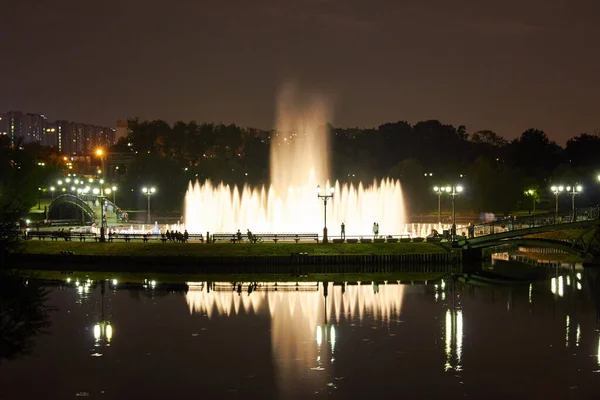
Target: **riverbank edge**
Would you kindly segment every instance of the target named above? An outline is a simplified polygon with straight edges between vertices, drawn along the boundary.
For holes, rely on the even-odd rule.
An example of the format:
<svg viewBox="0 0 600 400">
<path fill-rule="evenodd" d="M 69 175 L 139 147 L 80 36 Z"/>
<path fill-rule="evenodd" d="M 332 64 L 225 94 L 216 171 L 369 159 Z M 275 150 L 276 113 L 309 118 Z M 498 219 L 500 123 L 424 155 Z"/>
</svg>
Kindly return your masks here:
<svg viewBox="0 0 600 400">
<path fill-rule="evenodd" d="M 460 253 L 451 252 L 449 253 L 417 254 L 344 255 L 307 255 L 293 254 L 286 256 L 175 256 L 171 255 L 159 256 L 140 256 L 66 254 L 62 255 L 42 254 L 16 254 L 10 257 L 9 263 L 23 269 L 97 271 L 117 269 L 124 272 L 207 273 L 289 273 L 301 275 L 313 273 L 376 273 L 399 272 L 453 272 L 460 263 Z"/>
<path fill-rule="evenodd" d="M 32 279 L 45 284 L 74 284 L 78 281 L 109 281 L 115 286 L 117 282 L 120 288 L 148 283 L 154 279 L 158 288 L 163 288 L 168 285 L 196 282 L 288 282 L 346 282 L 352 284 L 359 282 L 370 283 L 370 282 L 387 283 L 418 284 L 426 284 L 430 282 L 436 282 L 453 274 L 444 272 L 432 273 L 399 272 L 387 273 L 342 273 L 334 274 L 320 273 L 296 276 L 291 276 L 287 274 L 195 274 L 132 272 L 112 271 L 75 271 L 69 272 L 54 270 L 38 270 L 18 269 L 18 273 L 27 279 Z"/>
</svg>

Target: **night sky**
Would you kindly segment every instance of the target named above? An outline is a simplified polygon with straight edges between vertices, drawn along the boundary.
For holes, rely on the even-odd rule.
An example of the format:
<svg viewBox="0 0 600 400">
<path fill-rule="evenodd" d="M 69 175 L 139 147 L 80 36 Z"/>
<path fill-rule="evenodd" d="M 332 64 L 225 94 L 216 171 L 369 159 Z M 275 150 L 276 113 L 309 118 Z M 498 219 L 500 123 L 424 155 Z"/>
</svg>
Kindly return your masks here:
<svg viewBox="0 0 600 400">
<path fill-rule="evenodd" d="M 334 125 L 344 127 L 369 127 L 397 120 L 417 121 L 432 118 L 456 125 L 465 124 L 469 132 L 488 128 L 510 139 L 531 127 L 542 129 L 560 143 L 577 134 L 596 131 L 600 126 L 597 108 L 600 85 L 600 28 L 597 23 L 600 7 L 597 0 L 513 0 L 497 1 L 465 0 L 366 1 L 348 0 L 258 0 L 172 1 L 140 0 L 88 2 L 77 0 L 50 2 L 27 0 L 5 0 L 1 7 L 0 111 L 16 110 L 44 113 L 50 118 L 113 126 L 116 120 L 136 116 L 146 119 L 213 121 L 265 128 L 273 128 L 277 90 L 284 82 L 293 81 L 305 92 L 316 91 L 334 99 Z"/>
</svg>

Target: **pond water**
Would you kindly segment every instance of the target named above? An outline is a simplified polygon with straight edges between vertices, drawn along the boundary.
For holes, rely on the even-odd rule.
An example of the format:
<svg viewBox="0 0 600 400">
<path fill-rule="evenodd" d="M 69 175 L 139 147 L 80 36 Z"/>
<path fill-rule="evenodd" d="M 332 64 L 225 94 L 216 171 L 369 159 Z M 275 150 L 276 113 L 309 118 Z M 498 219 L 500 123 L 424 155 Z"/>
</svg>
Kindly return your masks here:
<svg viewBox="0 0 600 400">
<path fill-rule="evenodd" d="M 127 288 L 111 282 L 80 282 L 50 287 L 47 303 L 51 308 L 49 334 L 34 337 L 32 353 L 14 361 L 1 360 L 0 369 L 0 399 L 57 398 L 87 397 L 112 399 L 263 398 L 401 398 L 443 397 L 498 398 L 590 398 L 600 391 L 600 357 L 598 276 L 594 270 L 557 269 L 551 279 L 517 285 L 493 285 L 488 281 L 459 282 L 458 276 L 426 284 L 369 283 L 292 283 L 275 285 L 271 283 L 244 284 L 196 282 L 180 292 L 164 290 L 159 283 Z"/>
</svg>

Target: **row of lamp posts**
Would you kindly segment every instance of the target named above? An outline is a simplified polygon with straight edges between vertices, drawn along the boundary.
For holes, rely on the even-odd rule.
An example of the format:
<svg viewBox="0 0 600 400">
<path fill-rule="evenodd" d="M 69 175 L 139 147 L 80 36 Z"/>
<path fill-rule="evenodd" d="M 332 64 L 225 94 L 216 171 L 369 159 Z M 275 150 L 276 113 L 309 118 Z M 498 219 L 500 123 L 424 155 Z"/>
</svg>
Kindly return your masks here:
<svg viewBox="0 0 600 400">
<path fill-rule="evenodd" d="M 463 187 L 460 185 L 454 185 L 452 186 L 436 186 L 433 188 L 434 192 L 438 195 L 438 224 L 441 224 L 441 198 L 443 194 L 450 196 L 452 200 L 452 219 L 451 238 L 453 242 L 456 240 L 456 221 L 455 202 L 455 198 L 463 191 Z"/>
<path fill-rule="evenodd" d="M 438 220 L 441 224 L 441 198 L 442 194 L 446 194 L 452 198 L 452 225 L 451 236 L 453 243 L 456 239 L 456 219 L 455 198 L 463 191 L 463 187 L 460 185 L 455 185 L 453 186 L 434 187 L 434 191 L 438 196 Z M 330 187 L 322 190 L 320 186 L 317 186 L 317 197 L 322 200 L 324 205 L 324 216 L 323 243 L 328 243 L 327 228 L 327 201 L 332 198 L 334 194 L 334 187 Z"/>
<path fill-rule="evenodd" d="M 570 195 L 572 199 L 571 210 L 571 221 L 574 222 L 576 221 L 575 206 L 575 196 L 581 193 L 583 189 L 582 185 L 565 186 L 559 185 L 557 186 L 552 186 L 551 190 L 555 196 L 555 222 L 558 221 L 558 216 L 559 208 L 558 198 L 561 193 L 566 193 Z"/>
<path fill-rule="evenodd" d="M 456 210 L 455 206 L 456 198 L 463 190 L 462 185 L 455 185 L 451 186 L 437 186 L 433 187 L 434 193 L 438 195 L 438 223 L 441 223 L 441 197 L 445 194 L 452 198 L 452 221 L 451 238 L 453 242 L 456 240 Z M 552 186 L 551 191 L 556 195 L 555 218 L 558 219 L 558 198 L 559 194 L 565 192 L 572 196 L 572 217 L 575 222 L 575 195 L 581 193 L 583 189 L 581 185 L 566 186 Z M 333 197 L 335 191 L 333 186 L 322 190 L 319 184 L 317 187 L 317 197 L 323 201 L 324 207 L 324 216 L 323 243 L 328 243 L 327 226 L 327 201 Z M 100 241 L 105 241 L 104 228 L 105 228 L 104 213 L 104 193 L 108 194 L 113 193 L 113 203 L 115 202 L 116 186 L 104 189 L 103 186 L 104 180 L 100 179 L 100 189 L 96 188 L 93 191 L 101 201 L 101 216 L 102 220 Z M 155 187 L 143 187 L 142 191 L 147 197 L 147 222 L 151 223 L 150 197 L 157 192 Z M 537 198 L 537 192 L 532 189 L 525 191 L 525 195 L 533 198 L 533 226 L 535 226 L 535 209 Z M 87 193 L 89 186 L 84 189 L 78 189 L 76 193 Z M 53 194 L 55 187 L 49 188 Z M 58 181 L 59 185 L 62 185 L 62 181 Z M 600 180 L 600 174 L 597 179 Z M 75 190 L 75 186 L 71 189 Z M 76 179 L 75 183 L 78 183 Z"/>
</svg>

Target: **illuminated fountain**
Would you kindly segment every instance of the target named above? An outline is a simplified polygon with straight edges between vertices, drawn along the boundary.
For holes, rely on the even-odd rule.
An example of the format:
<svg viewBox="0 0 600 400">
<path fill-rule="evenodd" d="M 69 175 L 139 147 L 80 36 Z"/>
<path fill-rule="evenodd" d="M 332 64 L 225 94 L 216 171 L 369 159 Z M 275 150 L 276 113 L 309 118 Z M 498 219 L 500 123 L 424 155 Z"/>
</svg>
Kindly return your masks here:
<svg viewBox="0 0 600 400">
<path fill-rule="evenodd" d="M 271 138 L 271 183 L 269 187 L 230 186 L 222 183 L 216 184 L 209 181 L 190 183 L 185 200 L 185 225 L 188 232 L 235 232 L 239 229 L 244 233 L 248 229 L 255 233 L 271 232 L 275 233 L 294 232 L 321 233 L 323 226 L 323 203 L 317 199 L 316 191 L 317 185 L 334 186 L 334 196 L 327 204 L 327 218 L 330 237 L 340 236 L 340 225 L 344 222 L 346 236 L 371 236 L 374 221 L 379 224 L 379 235 L 396 235 L 410 233 L 414 236 L 427 236 L 438 224 L 407 224 L 400 180 L 387 179 L 366 184 L 329 183 L 328 135 L 326 123 L 330 114 L 326 101 L 320 98 L 310 98 L 306 105 L 297 101 L 293 88 L 287 86 L 282 92 L 278 103 L 277 122 L 277 134 Z"/>
</svg>

